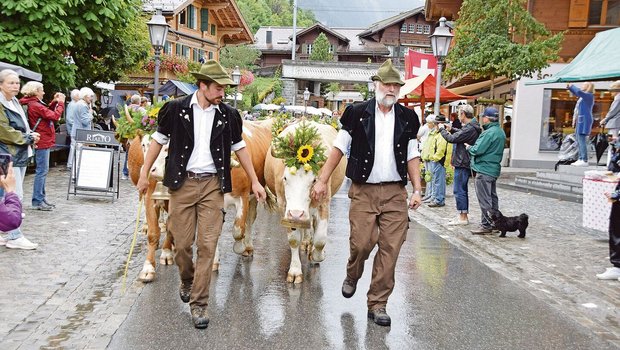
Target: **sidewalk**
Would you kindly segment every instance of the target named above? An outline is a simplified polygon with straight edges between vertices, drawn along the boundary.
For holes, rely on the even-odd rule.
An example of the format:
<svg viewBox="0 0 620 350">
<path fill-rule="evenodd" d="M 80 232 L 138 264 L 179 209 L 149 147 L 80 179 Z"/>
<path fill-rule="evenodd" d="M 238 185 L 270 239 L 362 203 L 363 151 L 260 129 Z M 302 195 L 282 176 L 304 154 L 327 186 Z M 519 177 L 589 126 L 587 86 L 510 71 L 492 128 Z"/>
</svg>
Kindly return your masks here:
<svg viewBox="0 0 620 350">
<path fill-rule="evenodd" d="M 565 314 L 603 338 L 620 347 L 620 281 L 600 281 L 594 276 L 611 266 L 609 260 L 608 233 L 582 228 L 582 204 L 569 202 L 497 187 L 500 209 L 507 217 L 525 212 L 530 216 L 526 239 L 518 239 L 515 233 L 507 233 L 507 238 L 499 238 L 497 234 L 483 236 L 473 235 L 469 232 L 480 223 L 480 210 L 471 179 L 469 186 L 470 225 L 453 227 L 446 224 L 457 215 L 451 187 L 447 187 L 446 207 L 430 208 L 425 204 L 416 211 L 409 212 L 411 217 L 528 291 L 552 305 Z M 498 183 L 510 182 L 515 173 L 528 173 L 536 170 L 504 168 Z"/>
</svg>

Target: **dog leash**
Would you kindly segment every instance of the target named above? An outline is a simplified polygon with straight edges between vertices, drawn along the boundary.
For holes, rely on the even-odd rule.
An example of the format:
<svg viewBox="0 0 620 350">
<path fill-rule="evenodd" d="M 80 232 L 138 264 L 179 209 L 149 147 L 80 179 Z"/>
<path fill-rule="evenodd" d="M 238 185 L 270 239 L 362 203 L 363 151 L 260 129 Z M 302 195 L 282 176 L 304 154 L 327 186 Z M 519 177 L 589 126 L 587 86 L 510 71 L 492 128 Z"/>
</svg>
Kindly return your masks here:
<svg viewBox="0 0 620 350">
<path fill-rule="evenodd" d="M 143 204 L 143 196 L 140 196 L 140 200 L 138 206 L 136 221 L 131 245 L 126 262 L 122 282 L 122 292 L 124 295 L 125 289 L 126 279 L 129 265 L 137 239 L 137 234 L 141 215 L 141 211 Z"/>
</svg>

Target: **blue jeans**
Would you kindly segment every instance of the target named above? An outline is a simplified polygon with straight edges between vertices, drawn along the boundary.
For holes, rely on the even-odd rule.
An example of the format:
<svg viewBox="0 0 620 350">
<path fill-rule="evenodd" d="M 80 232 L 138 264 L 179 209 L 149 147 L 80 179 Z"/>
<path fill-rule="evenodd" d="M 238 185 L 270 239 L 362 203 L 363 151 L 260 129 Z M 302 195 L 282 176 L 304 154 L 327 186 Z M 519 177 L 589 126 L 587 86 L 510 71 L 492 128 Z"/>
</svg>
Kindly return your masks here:
<svg viewBox="0 0 620 350">
<path fill-rule="evenodd" d="M 45 189 L 46 177 L 48 173 L 49 169 L 49 165 L 50 149 L 36 149 L 35 152 L 35 158 L 36 166 L 32 198 L 32 205 L 35 206 L 41 205 L 46 199 L 46 193 Z"/>
<path fill-rule="evenodd" d="M 576 134 L 576 139 L 578 144 L 579 150 L 579 160 L 582 160 L 587 163 L 588 161 L 587 143 L 588 139 L 588 135 Z"/>
<path fill-rule="evenodd" d="M 464 214 L 468 213 L 468 180 L 470 176 L 470 169 L 463 167 L 455 167 L 454 174 L 454 179 L 453 190 L 456 202 L 456 207 L 459 213 Z"/>
<path fill-rule="evenodd" d="M 427 181 L 426 186 L 425 193 L 425 197 L 432 197 L 433 193 L 432 180 L 428 182 Z M 425 161 L 424 164 L 425 172 L 431 173 L 432 174 L 431 162 L 429 161 Z"/>
<path fill-rule="evenodd" d="M 18 196 L 23 203 L 23 182 L 25 177 L 26 171 L 26 167 L 14 167 L 15 183 L 15 192 Z M 8 236 L 7 235 L 7 240 L 12 240 L 17 239 L 22 237 L 23 235 L 19 227 L 18 228 L 7 232 Z M 4 190 L 0 187 L 0 198 L 4 198 Z"/>
<path fill-rule="evenodd" d="M 442 163 L 434 162 L 430 161 L 429 164 L 431 165 L 432 177 L 432 195 L 435 202 L 441 204 L 445 204 L 446 177 L 446 170 Z"/>
<path fill-rule="evenodd" d="M 124 162 L 123 169 L 122 171 L 124 176 L 129 176 L 128 165 L 128 153 L 126 149 L 125 154 L 125 158 Z"/>
</svg>

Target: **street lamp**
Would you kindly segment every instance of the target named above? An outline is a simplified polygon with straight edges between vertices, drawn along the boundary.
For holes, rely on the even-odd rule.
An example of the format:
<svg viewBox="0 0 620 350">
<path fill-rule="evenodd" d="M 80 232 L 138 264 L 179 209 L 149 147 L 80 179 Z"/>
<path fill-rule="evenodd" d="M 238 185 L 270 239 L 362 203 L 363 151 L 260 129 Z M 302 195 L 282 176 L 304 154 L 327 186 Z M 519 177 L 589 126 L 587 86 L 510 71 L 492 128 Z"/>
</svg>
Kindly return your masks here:
<svg viewBox="0 0 620 350">
<path fill-rule="evenodd" d="M 306 86 L 304 93 L 303 91 L 304 107 L 304 117 L 307 113 L 307 103 L 310 97 L 310 93 L 307 87 Z"/>
<path fill-rule="evenodd" d="M 162 13 L 162 8 L 156 8 L 156 12 L 147 24 L 149 30 L 150 40 L 154 50 L 155 65 L 154 76 L 154 89 L 153 102 L 156 103 L 158 99 L 159 89 L 159 78 L 160 58 L 159 60 L 160 53 L 165 44 L 169 27 Z"/>
<path fill-rule="evenodd" d="M 371 79 L 367 81 L 367 86 L 368 90 L 367 99 L 369 100 L 374 97 L 375 84 L 373 80 Z"/>
<path fill-rule="evenodd" d="M 445 26 L 446 21 L 446 17 L 441 17 L 439 21 L 439 26 L 435 28 L 434 33 L 430 36 L 433 53 L 437 60 L 436 92 L 434 110 L 434 115 L 439 115 L 440 93 L 441 74 L 444 59 L 447 55 L 450 47 L 450 43 L 453 36 L 449 28 Z"/>
<path fill-rule="evenodd" d="M 231 75 L 232 75 L 232 79 L 235 84 L 234 106 L 235 110 L 237 107 L 238 87 L 241 77 L 241 73 L 239 67 L 240 66 L 235 66 L 235 67 Z"/>
</svg>

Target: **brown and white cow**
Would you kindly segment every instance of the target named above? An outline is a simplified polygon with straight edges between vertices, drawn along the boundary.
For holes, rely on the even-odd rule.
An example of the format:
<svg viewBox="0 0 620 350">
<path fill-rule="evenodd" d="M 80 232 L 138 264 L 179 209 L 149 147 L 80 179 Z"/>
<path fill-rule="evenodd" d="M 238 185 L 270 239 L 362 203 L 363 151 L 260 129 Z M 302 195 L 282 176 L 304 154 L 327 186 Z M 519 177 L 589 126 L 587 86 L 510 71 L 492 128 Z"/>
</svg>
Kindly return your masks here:
<svg viewBox="0 0 620 350">
<path fill-rule="evenodd" d="M 233 251 L 244 256 L 250 256 L 253 254 L 252 227 L 257 215 L 257 200 L 251 192 L 251 183 L 245 172 L 241 166 L 235 166 L 231 168 L 232 192 L 225 194 L 225 208 L 234 207 L 236 209 L 233 232 L 233 237 L 235 241 L 233 247 Z M 254 169 L 261 184 L 265 185 L 264 174 L 264 166 L 266 154 L 271 142 L 271 121 L 244 121 L 242 135 L 251 158 Z M 216 252 L 213 267 L 214 271 L 219 269 L 220 254 L 218 246 Z"/>
<path fill-rule="evenodd" d="M 148 243 L 146 260 L 140 273 L 138 278 L 144 282 L 150 282 L 154 280 L 155 276 L 155 253 L 159 246 L 161 231 L 159 221 L 162 211 L 167 211 L 168 207 L 168 200 L 156 200 L 151 198 L 157 182 L 163 179 L 165 163 L 165 158 L 167 155 L 168 145 L 163 147 L 150 172 L 149 178 L 150 180 L 149 187 L 144 198 L 147 237 Z M 140 174 L 140 170 L 144 162 L 144 156 L 148 150 L 150 142 L 150 137 L 146 135 L 142 137 L 136 136 L 130 144 L 127 152 L 128 160 L 128 166 L 130 178 L 133 184 L 137 184 Z M 173 265 L 173 256 L 172 249 L 173 241 L 172 236 L 166 228 L 166 234 L 162 248 L 162 252 L 160 256 L 160 264 L 169 265 Z"/>
<path fill-rule="evenodd" d="M 329 217 L 329 209 L 331 198 L 339 189 L 344 179 L 347 159 L 343 158 L 330 177 L 327 188 L 328 192 L 324 199 L 320 201 L 313 200 L 310 193 L 313 185 L 320 174 L 315 174 L 311 171 L 306 171 L 301 167 L 292 173 L 290 168 L 286 167 L 283 160 L 273 157 L 270 149 L 267 153 L 265 164 L 265 178 L 266 184 L 271 191 L 276 194 L 280 214 L 285 221 L 300 223 L 309 228 L 288 228 L 288 239 L 291 250 L 291 261 L 287 276 L 287 282 L 301 283 L 303 279 L 299 250 L 300 246 L 307 246 L 308 260 L 315 262 L 321 262 L 325 259 L 324 249 L 327 242 L 327 228 Z M 327 156 L 331 150 L 338 132 L 332 126 L 312 122 L 308 123 L 317 128 Z M 281 136 L 293 133 L 302 123 L 297 123 L 286 128 L 280 135 Z"/>
</svg>

